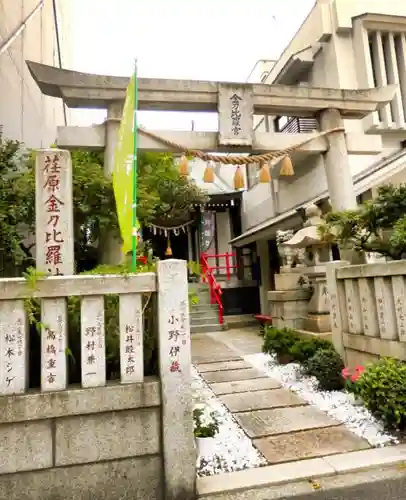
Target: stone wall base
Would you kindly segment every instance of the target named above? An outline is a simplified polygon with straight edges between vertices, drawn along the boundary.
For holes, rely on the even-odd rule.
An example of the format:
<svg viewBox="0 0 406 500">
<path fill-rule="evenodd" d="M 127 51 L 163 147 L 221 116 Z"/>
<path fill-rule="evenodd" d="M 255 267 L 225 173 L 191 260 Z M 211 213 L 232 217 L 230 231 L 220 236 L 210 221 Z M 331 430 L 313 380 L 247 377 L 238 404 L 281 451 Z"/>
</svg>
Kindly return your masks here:
<svg viewBox="0 0 406 500">
<path fill-rule="evenodd" d="M 0 498 L 11 500 L 60 500 L 67 499 L 110 500 L 126 499 L 139 500 L 158 500 L 163 498 L 162 461 L 160 455 L 111 461 L 54 468 L 42 470 L 0 475 Z M 89 442 L 89 447 L 93 446 Z"/>
<path fill-rule="evenodd" d="M 343 333 L 343 341 L 345 353 L 345 358 L 348 365 L 352 368 L 358 365 L 363 365 L 375 362 L 383 357 L 391 357 L 405 361 L 406 361 L 406 343 L 404 342 L 394 341 L 362 335 Z"/>
</svg>

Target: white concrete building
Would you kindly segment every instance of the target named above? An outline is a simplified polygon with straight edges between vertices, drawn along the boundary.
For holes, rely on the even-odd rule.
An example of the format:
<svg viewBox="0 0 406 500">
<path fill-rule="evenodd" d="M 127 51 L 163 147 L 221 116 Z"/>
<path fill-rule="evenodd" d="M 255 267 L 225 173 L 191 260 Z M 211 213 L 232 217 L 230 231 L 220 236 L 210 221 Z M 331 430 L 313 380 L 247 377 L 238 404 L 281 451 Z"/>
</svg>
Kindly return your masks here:
<svg viewBox="0 0 406 500">
<path fill-rule="evenodd" d="M 259 61 L 259 70 L 255 71 L 258 83 L 294 85 L 343 89 L 366 89 L 394 84 L 398 86 L 394 99 L 382 111 L 373 113 L 362 120 L 343 120 L 347 133 L 364 134 L 365 139 L 375 135 L 382 143 L 379 154 L 350 154 L 350 162 L 358 200 L 370 197 L 377 186 L 383 183 L 397 183 L 406 181 L 406 3 L 398 0 L 318 0 L 296 34 L 275 64 L 271 64 L 267 61 Z M 326 155 L 320 154 L 295 163 L 295 176 L 276 179 L 268 184 L 258 184 L 257 167 L 253 166 L 248 169 L 248 189 L 243 196 L 243 234 L 234 240 L 233 244 L 241 247 L 258 240 L 266 241 L 274 238 L 277 228 L 297 227 L 299 220 L 296 210 L 311 202 L 320 201 L 327 198 L 327 182 L 324 164 Z M 306 132 L 319 129 L 321 123 L 315 118 L 295 118 L 272 116 L 255 116 L 257 131 L 271 131 L 291 133 Z"/>
<path fill-rule="evenodd" d="M 38 88 L 31 76 L 25 61 L 31 60 L 60 67 L 60 58 L 63 68 L 70 67 L 71 59 L 70 31 L 71 27 L 71 2 L 64 0 L 0 0 L 0 123 L 3 127 L 3 133 L 5 137 L 21 141 L 29 147 L 47 147 L 56 141 L 56 126 L 65 124 L 65 113 L 68 121 L 69 110 L 64 110 L 63 101 L 45 96 Z"/>
</svg>

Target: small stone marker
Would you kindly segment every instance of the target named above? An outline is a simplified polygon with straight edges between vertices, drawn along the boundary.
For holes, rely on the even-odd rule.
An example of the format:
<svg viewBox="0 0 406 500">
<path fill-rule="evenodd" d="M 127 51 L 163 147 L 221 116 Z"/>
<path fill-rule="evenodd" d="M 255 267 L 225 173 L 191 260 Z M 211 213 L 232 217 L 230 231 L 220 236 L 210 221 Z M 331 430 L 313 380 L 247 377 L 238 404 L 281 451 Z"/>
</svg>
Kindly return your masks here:
<svg viewBox="0 0 406 500">
<path fill-rule="evenodd" d="M 188 295 L 187 268 L 186 261 L 170 259 L 158 262 L 157 266 L 158 290 L 159 363 L 161 384 L 164 463 L 164 470 L 166 498 L 170 499 L 183 498 L 195 498 L 196 473 L 195 469 L 196 459 L 193 430 L 193 404 L 191 384 L 191 348 Z"/>
<path fill-rule="evenodd" d="M 67 383 L 67 358 L 66 354 L 67 342 L 67 306 L 65 298 L 57 298 L 53 299 L 42 299 L 42 305 L 41 322 L 42 322 L 41 347 L 42 356 L 41 363 L 41 391 L 56 391 L 66 389 Z"/>
<path fill-rule="evenodd" d="M 93 387 L 104 386 L 106 382 L 106 360 L 105 343 L 104 320 L 104 296 L 92 296 L 82 298 L 81 307 L 81 345 L 82 387 Z"/>
<path fill-rule="evenodd" d="M 142 298 L 142 294 L 126 294 L 120 296 L 120 309 L 119 313 L 120 323 L 120 357 L 121 379 L 121 383 L 131 383 L 142 382 L 144 377 L 143 354 L 143 327 Z"/>
<path fill-rule="evenodd" d="M 27 375 L 28 371 L 27 330 L 27 325 L 26 314 L 23 300 L 6 300 L 0 302 L 0 394 L 5 395 L 21 393 L 26 391 L 28 382 Z"/>
</svg>

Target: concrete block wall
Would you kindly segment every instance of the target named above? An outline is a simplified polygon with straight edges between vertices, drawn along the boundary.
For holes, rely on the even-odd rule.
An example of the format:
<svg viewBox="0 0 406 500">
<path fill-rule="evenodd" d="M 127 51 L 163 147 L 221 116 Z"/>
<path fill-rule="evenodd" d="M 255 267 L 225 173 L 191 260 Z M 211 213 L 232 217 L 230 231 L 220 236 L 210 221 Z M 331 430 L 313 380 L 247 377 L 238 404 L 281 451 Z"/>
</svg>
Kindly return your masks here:
<svg viewBox="0 0 406 500">
<path fill-rule="evenodd" d="M 152 377 L 145 379 L 144 383 L 124 385 L 117 384 L 89 389 L 73 389 L 62 392 L 16 395 L 0 398 L 0 497 L 12 500 L 38 500 L 70 498 L 155 500 L 163 497 L 163 454 L 161 440 L 161 401 L 159 380 Z"/>
<path fill-rule="evenodd" d="M 377 360 L 382 357 L 392 357 L 406 361 L 406 260 L 350 266 L 345 262 L 340 261 L 327 263 L 327 282 L 330 299 L 330 307 L 333 343 L 350 367 L 360 364 L 366 364 Z"/>
</svg>

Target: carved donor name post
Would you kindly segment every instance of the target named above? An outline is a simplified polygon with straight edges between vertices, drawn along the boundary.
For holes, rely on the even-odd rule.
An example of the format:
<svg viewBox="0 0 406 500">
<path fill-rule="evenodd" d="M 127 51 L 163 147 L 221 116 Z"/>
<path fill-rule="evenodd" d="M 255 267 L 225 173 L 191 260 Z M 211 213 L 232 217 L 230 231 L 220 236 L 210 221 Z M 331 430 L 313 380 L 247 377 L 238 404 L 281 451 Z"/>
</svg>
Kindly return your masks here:
<svg viewBox="0 0 406 500">
<path fill-rule="evenodd" d="M 189 499 L 195 498 L 195 486 L 196 474 L 195 469 L 196 455 L 193 432 L 193 405 L 191 383 L 191 348 L 187 269 L 187 261 L 170 259 L 158 262 L 157 267 L 158 289 L 159 362 L 161 383 L 163 432 L 162 437 L 164 452 L 164 469 L 166 488 L 166 499 Z"/>
<path fill-rule="evenodd" d="M 68 275 L 74 275 L 74 244 L 73 221 L 72 178 L 72 168 L 70 152 L 57 149 L 37 150 L 36 164 L 36 270 L 55 276 Z M 43 299 L 42 304 L 41 376 L 41 387 L 43 391 L 52 391 L 65 389 L 67 381 L 67 363 L 66 358 L 67 336 L 67 317 L 66 302 L 64 298 Z"/>
<path fill-rule="evenodd" d="M 253 139 L 253 108 L 252 89 L 251 85 L 239 84 L 241 85 L 223 83 L 225 84 L 219 84 L 219 99 L 218 103 L 219 123 L 219 144 L 226 146 L 251 146 Z"/>
</svg>

